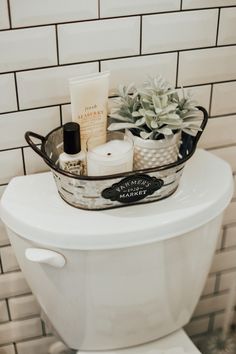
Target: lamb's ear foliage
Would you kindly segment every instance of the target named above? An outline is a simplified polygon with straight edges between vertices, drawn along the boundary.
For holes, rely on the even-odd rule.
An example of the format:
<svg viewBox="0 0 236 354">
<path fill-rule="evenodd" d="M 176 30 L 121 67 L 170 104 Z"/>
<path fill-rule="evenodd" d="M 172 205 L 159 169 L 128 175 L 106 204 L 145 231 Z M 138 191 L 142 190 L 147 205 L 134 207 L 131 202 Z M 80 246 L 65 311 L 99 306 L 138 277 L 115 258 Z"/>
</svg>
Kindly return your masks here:
<svg viewBox="0 0 236 354">
<path fill-rule="evenodd" d="M 140 88 L 136 88 L 133 83 L 127 86 L 119 85 L 118 92 L 119 97 L 114 99 L 114 106 L 109 114 L 110 120 L 110 124 L 107 130 L 135 129 L 137 134 L 144 139 L 158 139 L 159 135 L 170 136 L 176 131 L 181 130 L 191 135 L 195 135 L 200 128 L 199 125 L 200 118 L 199 111 L 196 107 L 196 102 L 192 100 L 190 92 L 185 92 L 183 88 L 180 95 L 179 91 L 173 88 L 160 76 L 153 78 L 149 77 Z"/>
</svg>

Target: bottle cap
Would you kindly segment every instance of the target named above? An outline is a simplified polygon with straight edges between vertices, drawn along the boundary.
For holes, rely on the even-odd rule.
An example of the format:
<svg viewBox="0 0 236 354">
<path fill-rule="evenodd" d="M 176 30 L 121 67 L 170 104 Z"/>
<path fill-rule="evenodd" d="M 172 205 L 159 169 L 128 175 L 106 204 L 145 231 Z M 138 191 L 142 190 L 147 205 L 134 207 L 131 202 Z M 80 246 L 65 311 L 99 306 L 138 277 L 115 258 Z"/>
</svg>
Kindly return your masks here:
<svg viewBox="0 0 236 354">
<path fill-rule="evenodd" d="M 63 125 L 63 134 L 64 148 L 64 152 L 68 154 L 76 154 L 80 152 L 81 151 L 80 134 L 80 127 L 78 123 L 72 122 L 70 122 Z"/>
</svg>

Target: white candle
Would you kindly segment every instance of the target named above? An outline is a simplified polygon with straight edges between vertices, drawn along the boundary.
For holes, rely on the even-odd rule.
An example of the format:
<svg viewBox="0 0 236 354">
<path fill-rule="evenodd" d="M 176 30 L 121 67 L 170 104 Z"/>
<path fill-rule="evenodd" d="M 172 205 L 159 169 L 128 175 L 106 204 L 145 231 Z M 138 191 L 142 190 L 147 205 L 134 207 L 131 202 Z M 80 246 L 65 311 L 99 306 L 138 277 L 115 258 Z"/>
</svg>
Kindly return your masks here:
<svg viewBox="0 0 236 354">
<path fill-rule="evenodd" d="M 133 146 L 131 142 L 127 140 L 120 140 L 112 140 L 102 145 L 96 147 L 90 150 L 87 155 L 87 171 L 89 176 L 99 176 L 116 174 L 124 172 L 132 171 L 133 165 Z"/>
</svg>

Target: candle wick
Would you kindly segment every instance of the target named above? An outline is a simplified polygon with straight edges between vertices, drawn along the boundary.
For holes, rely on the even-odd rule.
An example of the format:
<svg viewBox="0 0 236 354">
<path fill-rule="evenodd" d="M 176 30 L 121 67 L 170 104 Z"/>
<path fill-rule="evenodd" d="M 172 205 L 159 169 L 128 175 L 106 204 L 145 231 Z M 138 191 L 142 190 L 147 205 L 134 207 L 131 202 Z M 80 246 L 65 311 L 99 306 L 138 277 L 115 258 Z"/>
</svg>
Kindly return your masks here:
<svg viewBox="0 0 236 354">
<path fill-rule="evenodd" d="M 107 153 L 107 156 L 110 156 L 111 154 L 112 153 Z"/>
</svg>

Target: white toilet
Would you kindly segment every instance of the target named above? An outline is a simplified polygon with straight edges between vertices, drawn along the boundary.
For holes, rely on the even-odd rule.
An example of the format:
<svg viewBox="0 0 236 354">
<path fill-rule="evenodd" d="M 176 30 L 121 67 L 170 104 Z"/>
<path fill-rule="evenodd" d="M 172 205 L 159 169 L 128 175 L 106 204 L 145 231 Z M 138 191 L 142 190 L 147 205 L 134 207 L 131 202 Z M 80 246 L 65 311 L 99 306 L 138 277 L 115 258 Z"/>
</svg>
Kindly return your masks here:
<svg viewBox="0 0 236 354">
<path fill-rule="evenodd" d="M 170 198 L 154 203 L 103 211 L 83 211 L 67 205 L 59 196 L 51 172 L 14 178 L 7 187 L 1 201 L 1 217 L 6 225 L 10 239 L 23 272 L 44 313 L 57 333 L 68 347 L 83 352 L 105 351 L 109 353 L 138 354 L 156 354 L 158 349 L 182 348 L 188 353 L 200 353 L 182 329 L 190 319 L 197 304 L 210 268 L 222 220 L 222 215 L 232 196 L 233 187 L 231 169 L 226 162 L 203 150 L 198 150 L 186 166 L 178 189 Z"/>
</svg>

